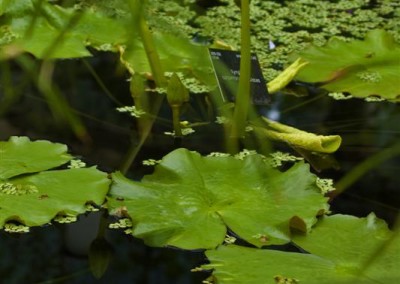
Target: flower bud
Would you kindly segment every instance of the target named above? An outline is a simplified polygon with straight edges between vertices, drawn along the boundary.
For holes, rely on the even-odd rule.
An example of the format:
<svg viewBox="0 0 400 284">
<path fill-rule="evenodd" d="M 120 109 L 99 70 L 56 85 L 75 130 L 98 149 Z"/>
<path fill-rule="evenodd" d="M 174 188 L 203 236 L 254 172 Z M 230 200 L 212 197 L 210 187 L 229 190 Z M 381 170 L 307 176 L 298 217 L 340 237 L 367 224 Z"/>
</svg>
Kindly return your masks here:
<svg viewBox="0 0 400 284">
<path fill-rule="evenodd" d="M 189 93 L 185 86 L 183 84 L 180 79 L 176 73 L 174 73 L 171 77 L 168 84 L 167 91 L 167 100 L 171 107 L 174 106 L 181 106 L 185 101 L 186 103 L 189 99 Z"/>
<path fill-rule="evenodd" d="M 101 237 L 94 240 L 91 245 L 89 251 L 89 266 L 92 273 L 95 278 L 99 279 L 103 276 L 106 271 L 108 267 L 113 254 L 113 249 L 111 245 L 103 238 Z"/>
<path fill-rule="evenodd" d="M 287 68 L 275 78 L 270 82 L 267 84 L 268 92 L 271 94 L 276 92 L 282 89 L 292 81 L 293 79 L 297 74 L 304 66 L 308 64 L 307 60 L 306 62 L 301 60 L 303 59 L 299 58 Z"/>
</svg>

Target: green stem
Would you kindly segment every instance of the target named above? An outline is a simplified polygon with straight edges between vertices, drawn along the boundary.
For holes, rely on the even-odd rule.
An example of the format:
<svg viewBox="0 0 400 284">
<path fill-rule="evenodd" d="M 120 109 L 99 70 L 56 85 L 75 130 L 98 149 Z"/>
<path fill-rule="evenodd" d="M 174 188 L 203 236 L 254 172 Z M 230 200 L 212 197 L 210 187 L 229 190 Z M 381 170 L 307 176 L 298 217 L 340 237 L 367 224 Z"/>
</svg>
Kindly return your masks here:
<svg viewBox="0 0 400 284">
<path fill-rule="evenodd" d="M 237 140 L 244 135 L 250 100 L 250 87 L 251 65 L 251 57 L 250 34 L 250 11 L 249 0 L 241 0 L 241 49 L 240 70 L 240 74 L 238 90 L 236 97 L 236 101 L 233 118 L 233 123 L 231 133 L 231 147 L 238 148 L 238 144 Z M 228 149 L 234 151 L 238 149 Z"/>
<path fill-rule="evenodd" d="M 130 5 L 131 13 L 134 19 L 135 24 L 138 23 L 139 32 L 151 69 L 153 77 L 155 82 L 158 87 L 162 87 L 166 85 L 166 81 L 160 59 L 156 49 L 152 35 L 147 23 L 144 17 L 144 4 L 145 0 L 130 0 Z"/>
<path fill-rule="evenodd" d="M 156 49 L 151 32 L 143 15 L 144 11 L 143 7 L 145 0 L 130 0 L 129 4 L 134 24 L 138 24 L 139 32 L 151 69 L 154 80 L 158 87 L 162 87 L 166 86 L 167 82 L 165 78 L 161 62 Z M 140 131 L 140 142 L 136 145 L 132 145 L 129 150 L 126 158 L 120 168 L 122 173 L 126 173 L 135 159 L 141 148 L 144 144 L 151 130 L 156 118 L 156 115 L 161 107 L 164 97 L 161 95 L 154 99 L 153 105 L 144 110 L 148 114 L 140 118 L 138 122 Z"/>
<path fill-rule="evenodd" d="M 173 105 L 171 106 L 173 118 L 173 124 L 174 128 L 175 136 L 180 137 L 182 137 L 182 132 L 180 122 L 180 106 L 178 105 Z"/>
<path fill-rule="evenodd" d="M 106 230 L 108 227 L 108 223 L 107 214 L 105 210 L 101 215 L 98 230 L 97 235 L 97 239 L 102 238 L 104 238 Z"/>
<path fill-rule="evenodd" d="M 160 59 L 156 50 L 152 36 L 149 28 L 146 22 L 142 16 L 140 19 L 140 33 L 146 53 L 147 57 L 149 61 L 153 76 L 157 86 L 161 87 L 166 85 L 166 81 L 161 63 Z"/>
</svg>

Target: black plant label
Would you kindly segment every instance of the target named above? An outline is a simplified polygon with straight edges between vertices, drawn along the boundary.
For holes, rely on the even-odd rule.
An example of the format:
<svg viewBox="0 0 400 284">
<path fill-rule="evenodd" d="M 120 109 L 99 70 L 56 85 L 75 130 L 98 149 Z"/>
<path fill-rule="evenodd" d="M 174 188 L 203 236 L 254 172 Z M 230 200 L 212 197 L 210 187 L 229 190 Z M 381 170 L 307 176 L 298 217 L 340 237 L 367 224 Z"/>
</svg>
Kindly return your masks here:
<svg viewBox="0 0 400 284">
<path fill-rule="evenodd" d="M 234 101 L 238 87 L 240 71 L 240 52 L 236 51 L 216 49 L 209 48 L 209 52 L 220 91 L 225 101 Z M 270 101 L 266 84 L 259 63 L 257 56 L 255 54 L 251 54 L 251 67 L 250 90 L 253 105 L 267 105 Z"/>
</svg>

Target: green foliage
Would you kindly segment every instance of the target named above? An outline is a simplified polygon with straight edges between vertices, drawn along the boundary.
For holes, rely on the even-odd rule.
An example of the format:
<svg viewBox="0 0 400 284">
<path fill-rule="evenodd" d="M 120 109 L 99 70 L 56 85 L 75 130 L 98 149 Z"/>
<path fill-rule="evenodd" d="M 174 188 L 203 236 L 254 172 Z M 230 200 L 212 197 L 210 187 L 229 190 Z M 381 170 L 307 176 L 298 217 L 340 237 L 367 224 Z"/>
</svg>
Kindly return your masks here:
<svg viewBox="0 0 400 284">
<path fill-rule="evenodd" d="M 108 194 L 106 206 L 110 213 L 124 218 L 109 228 L 124 228 L 126 233 L 142 239 L 150 246 L 171 246 L 187 249 L 213 249 L 205 252 L 211 263 L 201 269 L 213 269 L 216 283 L 388 283 L 396 279 L 395 265 L 400 262 L 399 238 L 373 215 L 361 219 L 345 215 L 323 216 L 329 210 L 325 193 L 333 190 L 332 181 L 320 179 L 310 173 L 309 165 L 293 156 L 278 153 L 268 162 L 264 156 L 248 152 L 235 155 L 217 155 L 205 157 L 185 149 L 174 150 L 160 161 L 147 161 L 157 165 L 153 174 L 144 177 L 141 182 L 129 180 L 119 172 L 114 173 L 112 186 L 106 175 L 93 167 L 89 168 L 68 154 L 66 146 L 45 141 L 32 141 L 23 137 L 13 137 L 7 142 L 0 142 L 0 228 L 12 232 L 26 232 L 30 226 L 39 226 L 54 221 L 64 223 L 75 221 L 78 215 L 88 210 L 87 205 L 102 204 Z M 164 92 L 168 82 L 167 99 L 173 107 L 174 134 L 181 137 L 180 106 L 189 99 L 186 87 L 193 93 L 208 92 L 215 84 L 205 44 L 195 44 L 189 40 L 197 33 L 215 38 L 214 45 L 226 48 L 240 48 L 240 9 L 234 4 L 239 1 L 223 0 L 221 5 L 199 12 L 193 10 L 196 0 L 143 1 L 143 11 L 134 5 L 141 1 L 105 0 L 80 0 L 65 8 L 49 1 L 33 0 L 12 1 L 0 0 L 0 59 L 9 59 L 21 52 L 28 52 L 41 59 L 78 58 L 92 55 L 88 48 L 119 53 L 121 62 L 134 78 L 130 84 L 136 106 L 118 108 L 137 118 L 144 116 L 138 124 L 143 133 L 135 156 L 151 131 L 147 103 L 143 76 L 155 81 L 160 92 Z M 389 100 L 398 101 L 397 73 L 399 64 L 399 13 L 395 12 L 399 4 L 384 0 L 379 7 L 371 7 L 369 1 L 272 1 L 252 0 L 251 5 L 251 34 L 254 50 L 260 58 L 265 77 L 269 80 L 286 64 L 291 53 L 298 52 L 307 62 L 299 61 L 269 85 L 273 91 L 283 88 L 303 66 L 307 65 L 296 78 L 308 82 L 322 82 L 327 90 L 338 92 L 349 92 L 356 97 L 378 95 Z M 261 137 L 288 143 L 302 153 L 333 153 L 341 144 L 340 136 L 320 136 L 265 119 L 251 122 L 253 130 Z M 98 238 L 92 244 L 89 257 L 91 271 L 97 277 L 103 276 L 111 257 L 112 249 L 102 236 L 106 227 L 102 223 Z M 311 254 L 292 253 L 260 248 L 270 245 L 286 244 L 292 242 Z M 245 127 L 249 100 L 236 104 L 243 108 L 240 123 Z M 227 232 L 256 247 L 248 248 L 231 245 L 236 239 Z M 272 167 L 282 166 L 282 161 L 291 161 L 295 164 L 284 172 Z M 378 28 L 386 29 L 370 32 L 364 41 L 347 41 L 363 38 L 367 31 Z M 69 169 L 50 170 L 63 165 L 71 160 Z M 159 102 L 148 107 L 153 110 L 160 106 L 163 96 L 158 96 Z M 52 91 L 50 84 L 42 86 L 38 89 Z M 244 44 L 242 49 L 249 55 L 250 50 Z M 332 35 L 336 37 L 322 47 Z"/>
<path fill-rule="evenodd" d="M 121 61 L 132 74 L 136 72 L 150 74 L 151 70 L 141 41 L 138 37 L 138 31 L 130 26 L 134 21 L 125 1 L 80 1 L 72 7 L 66 8 L 44 1 L 22 0 L 18 4 L 8 1 L 1 1 L 3 24 L 0 30 L 0 43 L 5 57 L 10 56 L 19 51 L 28 51 L 40 58 L 66 58 L 90 56 L 87 45 L 97 49 L 122 53 Z M 363 38 L 368 30 L 377 28 L 386 29 L 397 41 L 400 37 L 396 26 L 398 15 L 394 13 L 398 4 L 383 1 L 379 7 L 369 7 L 365 1 L 354 1 L 350 4 L 345 1 L 312 1 L 305 3 L 298 1 L 283 2 L 254 0 L 251 4 L 252 36 L 252 46 L 260 59 L 263 72 L 268 81 L 277 76 L 277 71 L 287 64 L 289 54 L 303 49 L 312 43 L 317 47 L 322 45 L 333 36 L 346 41 L 352 38 Z M 196 78 L 207 84 L 210 84 L 209 64 L 205 47 L 190 43 L 188 39 L 199 32 L 202 36 L 210 36 L 217 40 L 222 40 L 235 48 L 240 48 L 240 11 L 233 1 L 224 1 L 226 5 L 207 9 L 203 16 L 191 10 L 192 1 L 171 1 L 147 1 L 145 9 L 146 16 L 153 31 L 154 38 L 164 71 L 173 72 L 186 70 L 185 77 L 192 79 Z M 368 79 L 377 74 L 374 78 L 381 81 L 381 84 L 371 82 L 366 89 L 357 88 L 363 97 L 372 94 L 376 94 L 393 99 L 398 93 L 393 87 L 386 92 L 380 89 L 381 85 L 393 86 L 386 78 L 391 69 L 385 69 L 384 74 L 371 70 L 360 70 L 358 66 L 355 77 L 358 81 Z M 327 57 L 323 62 L 336 62 L 342 57 L 340 52 Z M 341 87 L 335 82 L 329 84 L 328 89 L 336 90 Z M 380 37 L 370 39 L 378 47 Z M 346 82 L 352 81 L 354 76 L 344 76 Z M 268 45 L 272 43 L 276 47 L 269 50 Z M 215 26 L 223 26 L 223 29 L 215 29 Z M 305 79 L 315 81 L 316 77 Z M 396 67 L 393 62 L 392 69 Z"/>
<path fill-rule="evenodd" d="M 68 162 L 72 157 L 67 152 L 67 147 L 64 145 L 43 140 L 31 142 L 28 137 L 11 137 L 8 142 L 0 141 L 0 153 L 1 157 L 0 162 L 0 181 L 4 180 L 23 174 L 39 172 L 59 166 Z"/>
<path fill-rule="evenodd" d="M 293 283 L 328 284 L 335 283 L 339 284 L 356 283 L 392 283 L 398 279 L 397 265 L 400 261 L 400 238 L 389 231 L 383 221 L 371 214 L 365 218 L 358 218 L 346 215 L 325 216 L 308 235 L 295 235 L 293 241 L 311 254 L 294 253 L 267 249 L 262 250 L 231 245 L 221 246 L 216 250 L 208 250 L 206 254 L 211 263 L 201 267 L 204 269 L 214 269 L 213 274 L 217 283 L 246 283 L 250 284 L 267 283 Z M 389 244 L 381 253 L 380 250 L 385 243 Z"/>
<path fill-rule="evenodd" d="M 189 93 L 185 86 L 182 83 L 178 75 L 174 74 L 173 74 L 170 79 L 168 83 L 167 94 L 167 99 L 170 106 L 177 106 L 179 107 L 184 103 L 189 101 Z"/>
<path fill-rule="evenodd" d="M 165 156 L 152 175 L 146 177 L 140 182 L 131 181 L 125 178 L 119 172 L 113 175 L 113 184 L 110 192 L 111 196 L 108 201 L 110 211 L 120 215 L 122 211 L 133 219 L 132 235 L 144 239 L 147 244 L 154 246 L 170 245 L 187 249 L 212 248 L 223 242 L 228 227 L 236 234 L 246 241 L 259 247 L 266 245 L 287 243 L 290 239 L 289 229 L 291 226 L 307 232 L 316 221 L 316 216 L 327 211 L 326 200 L 316 185 L 316 177 L 310 173 L 308 166 L 301 161 L 283 173 L 268 166 L 260 155 L 251 155 L 240 160 L 233 157 L 202 157 L 198 154 L 184 149 L 178 149 Z"/>
<path fill-rule="evenodd" d="M 40 226 L 48 223 L 57 216 L 66 217 L 72 217 L 85 212 L 87 203 L 102 204 L 105 198 L 110 182 L 106 175 L 93 167 L 89 168 L 75 168 L 64 170 L 46 170 L 63 164 L 72 158 L 66 152 L 66 145 L 54 144 L 47 141 L 38 141 L 32 142 L 23 137 L 13 137 L 7 142 L 0 142 L 1 148 L 0 172 L 2 173 L 2 180 L 0 180 L 0 228 L 6 227 L 6 223 L 14 221 L 29 226 Z"/>
<path fill-rule="evenodd" d="M 95 13 L 87 10 L 83 11 L 72 8 L 65 8 L 43 1 L 20 0 L 18 4 L 5 2 L 1 3 L 4 8 L 2 17 L 3 19 L 0 35 L 0 43 L 3 44 L 3 52 L 10 48 L 32 53 L 39 58 L 71 58 L 89 56 L 91 55 L 85 46 L 91 46 L 103 50 L 112 50 L 116 51 L 115 46 L 124 42 L 127 40 L 127 32 L 123 21 L 116 21 L 105 16 L 99 13 Z"/>
<path fill-rule="evenodd" d="M 398 73 L 400 66 L 400 44 L 396 43 L 391 35 L 382 30 L 375 30 L 368 33 L 364 41 L 359 41 L 345 42 L 336 38 L 331 39 L 326 46 L 321 47 L 315 46 L 310 47 L 300 52 L 295 57 L 299 56 L 310 63 L 297 74 L 296 79 L 307 82 L 322 82 L 325 89 L 334 92 L 348 92 L 354 97 L 366 97 L 372 95 L 396 101 L 400 101 L 400 87 L 398 83 L 399 77 Z"/>
</svg>

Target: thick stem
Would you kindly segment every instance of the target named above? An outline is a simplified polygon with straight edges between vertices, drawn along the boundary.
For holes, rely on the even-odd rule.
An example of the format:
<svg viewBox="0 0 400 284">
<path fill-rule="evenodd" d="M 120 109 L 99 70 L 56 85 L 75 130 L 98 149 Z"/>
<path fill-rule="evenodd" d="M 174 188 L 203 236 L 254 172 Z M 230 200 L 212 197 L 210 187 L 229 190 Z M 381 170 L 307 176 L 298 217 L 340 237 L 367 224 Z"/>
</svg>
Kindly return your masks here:
<svg viewBox="0 0 400 284">
<path fill-rule="evenodd" d="M 162 87 L 166 85 L 166 81 L 160 59 L 157 52 L 152 35 L 144 16 L 145 10 L 144 8 L 146 0 L 130 0 L 129 4 L 134 25 L 133 29 L 134 28 L 138 28 L 140 37 L 144 47 L 151 69 L 153 77 L 155 82 L 158 87 Z"/>
<path fill-rule="evenodd" d="M 166 81 L 161 63 L 160 59 L 156 50 L 152 35 L 146 21 L 143 16 L 141 16 L 139 22 L 140 31 L 140 35 L 142 40 L 151 69 L 153 77 L 157 86 L 162 87 L 166 85 Z"/>
<path fill-rule="evenodd" d="M 240 74 L 238 90 L 234 112 L 231 134 L 231 138 L 230 147 L 238 148 L 238 144 L 237 140 L 244 135 L 250 100 L 250 87 L 251 65 L 251 57 L 250 34 L 250 13 L 249 0 L 241 0 L 241 49 L 240 70 Z M 234 151 L 238 149 L 228 149 Z"/>
<path fill-rule="evenodd" d="M 173 124 L 174 128 L 175 136 L 180 137 L 182 136 L 182 132 L 180 122 L 180 106 L 178 105 L 173 105 L 171 106 L 173 117 Z"/>
</svg>

